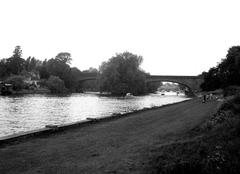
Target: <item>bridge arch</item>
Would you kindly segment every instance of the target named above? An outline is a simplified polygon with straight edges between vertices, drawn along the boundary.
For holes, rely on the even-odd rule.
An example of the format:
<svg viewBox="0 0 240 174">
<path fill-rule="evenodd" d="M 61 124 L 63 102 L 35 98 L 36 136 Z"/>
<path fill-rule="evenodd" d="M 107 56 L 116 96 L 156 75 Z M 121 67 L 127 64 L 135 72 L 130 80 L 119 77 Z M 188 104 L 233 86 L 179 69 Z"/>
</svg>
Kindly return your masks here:
<svg viewBox="0 0 240 174">
<path fill-rule="evenodd" d="M 147 83 L 163 82 L 167 82 L 176 83 L 185 87 L 186 89 L 184 91 L 186 95 L 193 96 L 194 94 L 194 92 L 191 88 L 191 87 L 184 83 L 178 81 L 170 80 L 152 80 L 154 81 L 148 80 Z"/>
<path fill-rule="evenodd" d="M 160 82 L 158 81 L 166 82 L 171 82 L 180 84 L 187 87 L 190 91 L 194 93 L 200 91 L 202 91 L 201 90 L 200 86 L 203 81 L 203 78 L 198 76 L 161 76 L 151 75 L 147 80 L 147 82 Z"/>
</svg>

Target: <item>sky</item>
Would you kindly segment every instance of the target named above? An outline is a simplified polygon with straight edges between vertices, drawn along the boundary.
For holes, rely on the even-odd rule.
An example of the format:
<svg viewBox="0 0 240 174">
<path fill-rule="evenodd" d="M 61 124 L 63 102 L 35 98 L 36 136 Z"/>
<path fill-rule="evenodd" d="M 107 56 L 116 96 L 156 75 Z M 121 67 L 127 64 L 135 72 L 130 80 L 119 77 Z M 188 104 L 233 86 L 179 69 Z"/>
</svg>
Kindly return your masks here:
<svg viewBox="0 0 240 174">
<path fill-rule="evenodd" d="M 104 60 L 106 61 L 117 53 L 128 51 L 143 57 L 143 62 L 141 68 L 153 75 L 197 75 L 211 67 L 216 66 L 226 55 L 228 49 L 232 46 L 239 45 L 240 39 L 240 1 L 236 0 L 160 0 L 0 0 L 0 58 L 7 58 L 11 56 L 15 46 L 20 45 L 23 51 L 23 59 L 32 56 L 41 60 L 52 58 L 56 56 L 59 52 L 69 52 L 72 56 L 72 65 L 82 70 L 92 67 L 98 68 Z"/>
</svg>

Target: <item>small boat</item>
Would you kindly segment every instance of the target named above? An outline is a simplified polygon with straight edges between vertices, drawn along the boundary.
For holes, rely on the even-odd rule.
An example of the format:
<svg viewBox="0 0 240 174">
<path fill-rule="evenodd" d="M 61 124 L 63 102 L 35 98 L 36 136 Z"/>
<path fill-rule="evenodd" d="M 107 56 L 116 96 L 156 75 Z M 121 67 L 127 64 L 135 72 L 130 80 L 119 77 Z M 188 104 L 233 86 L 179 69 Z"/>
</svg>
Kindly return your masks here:
<svg viewBox="0 0 240 174">
<path fill-rule="evenodd" d="M 1 83 L 0 88 L 0 95 L 8 95 L 12 94 L 13 89 L 12 91 L 12 89 L 13 85 L 11 84 L 7 84 Z"/>
<path fill-rule="evenodd" d="M 97 122 L 99 120 L 96 118 L 92 118 L 88 117 L 85 119 L 93 122 Z"/>
<path fill-rule="evenodd" d="M 126 93 L 125 98 L 133 98 L 134 96 L 130 93 Z"/>
<path fill-rule="evenodd" d="M 56 129 L 58 128 L 58 125 L 46 125 L 45 128 Z"/>
</svg>

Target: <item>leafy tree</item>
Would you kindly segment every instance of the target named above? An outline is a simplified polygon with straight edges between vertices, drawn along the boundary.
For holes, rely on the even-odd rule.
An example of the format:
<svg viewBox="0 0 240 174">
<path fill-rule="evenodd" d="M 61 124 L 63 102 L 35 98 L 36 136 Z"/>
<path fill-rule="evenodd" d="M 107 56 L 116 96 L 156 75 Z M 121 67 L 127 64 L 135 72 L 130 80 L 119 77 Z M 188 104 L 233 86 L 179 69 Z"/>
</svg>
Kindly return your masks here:
<svg viewBox="0 0 240 174">
<path fill-rule="evenodd" d="M 42 62 L 38 60 L 33 57 L 28 57 L 25 62 L 25 69 L 28 71 L 36 71 L 37 65 L 42 63 L 39 62 Z"/>
<path fill-rule="evenodd" d="M 145 73 L 140 69 L 140 65 L 144 59 L 140 56 L 138 56 L 128 52 L 126 52 L 118 54 L 107 61 L 109 62 L 103 62 L 101 66 L 100 65 L 99 79 L 100 91 L 105 91 L 110 92 L 113 94 L 120 95 L 124 95 L 129 92 L 135 94 L 135 95 L 142 94 L 146 92 L 146 73 Z"/>
<path fill-rule="evenodd" d="M 71 54 L 67 52 L 63 52 L 59 53 L 56 57 L 56 60 L 60 60 L 59 61 L 64 63 L 65 64 L 71 64 L 72 58 L 71 59 Z"/>
<path fill-rule="evenodd" d="M 1 61 L 0 59 L 0 78 L 2 78 L 6 76 L 7 76 L 7 70 L 6 63 L 6 59 L 2 59 Z"/>
<path fill-rule="evenodd" d="M 42 65 L 38 67 L 39 72 L 41 80 L 42 79 L 47 79 L 50 77 L 50 73 L 47 71 L 47 59 L 45 59 L 42 64 Z"/>
<path fill-rule="evenodd" d="M 213 67 L 213 68 L 210 69 L 209 72 L 204 74 L 204 83 L 201 84 L 201 88 L 204 90 L 209 91 L 217 89 L 221 87 L 221 83 L 220 78 L 218 71 L 218 69 Z"/>
<path fill-rule="evenodd" d="M 211 69 L 207 72 L 203 72 L 202 74 L 204 78 L 204 82 L 201 84 L 201 88 L 206 91 L 218 89 L 227 87 L 231 85 L 240 85 L 240 46 L 232 46 L 228 51 L 226 58 L 221 60 L 221 62 L 215 67 L 209 68 Z"/>
<path fill-rule="evenodd" d="M 50 76 L 46 83 L 48 88 L 49 88 L 52 93 L 62 93 L 66 92 L 66 90 L 63 80 L 62 80 L 58 77 L 54 76 Z"/>
<path fill-rule="evenodd" d="M 76 91 L 78 87 L 78 79 L 81 74 L 80 70 L 79 70 L 75 67 L 76 68 L 72 68 L 68 65 L 72 62 L 69 62 L 72 60 L 71 57 L 70 53 L 60 53 L 54 58 L 52 58 L 48 60 L 45 60 L 39 68 L 40 77 L 46 79 L 50 77 L 48 76 L 54 76 L 59 77 L 62 81 L 63 79 L 66 88 L 71 90 L 72 91 Z"/>
<path fill-rule="evenodd" d="M 74 67 L 72 68 L 70 68 L 70 72 L 67 74 L 66 72 L 65 77 L 65 82 L 66 88 L 67 86 L 69 90 L 70 88 L 70 90 L 75 92 L 78 91 L 78 84 L 79 84 L 78 80 L 81 75 L 81 71 L 78 68 Z"/>
<path fill-rule="evenodd" d="M 232 46 L 228 51 L 228 55 L 227 53 L 226 59 L 222 60 L 221 65 L 219 65 L 220 73 L 226 75 L 227 77 L 225 83 L 228 85 L 240 85 L 240 46 Z"/>
<path fill-rule="evenodd" d="M 21 58 L 22 56 L 22 51 L 20 46 L 16 46 L 13 52 L 13 56 L 11 57 L 16 58 Z"/>
<path fill-rule="evenodd" d="M 22 51 L 20 46 L 16 46 L 14 51 L 13 52 L 13 56 L 10 58 L 6 60 L 7 71 L 10 73 L 18 75 L 16 74 L 19 74 L 25 67 L 25 60 L 21 58 L 22 54 Z"/>
</svg>

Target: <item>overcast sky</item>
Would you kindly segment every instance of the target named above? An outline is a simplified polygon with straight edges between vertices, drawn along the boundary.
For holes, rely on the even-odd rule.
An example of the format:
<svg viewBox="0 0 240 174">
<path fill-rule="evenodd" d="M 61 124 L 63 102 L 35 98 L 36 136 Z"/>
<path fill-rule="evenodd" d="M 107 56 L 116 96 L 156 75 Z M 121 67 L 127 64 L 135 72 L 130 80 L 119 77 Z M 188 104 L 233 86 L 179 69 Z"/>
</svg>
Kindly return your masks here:
<svg viewBox="0 0 240 174">
<path fill-rule="evenodd" d="M 15 46 L 20 45 L 23 51 L 23 57 L 34 56 L 39 59 L 51 58 L 56 56 L 60 52 L 67 52 L 71 53 L 73 59 L 72 66 L 75 66 L 82 70 L 92 67 L 98 68 L 102 61 L 106 61 L 117 53 L 128 51 L 143 56 L 144 60 L 142 66 L 145 71 L 158 75 L 197 75 L 215 65 L 226 56 L 228 48 L 234 45 L 239 45 L 240 37 L 240 1 L 226 0 L 224 1 L 218 0 L 119 0 L 8 0 L 0 0 L 0 58 L 7 58 L 11 56 Z"/>
</svg>

